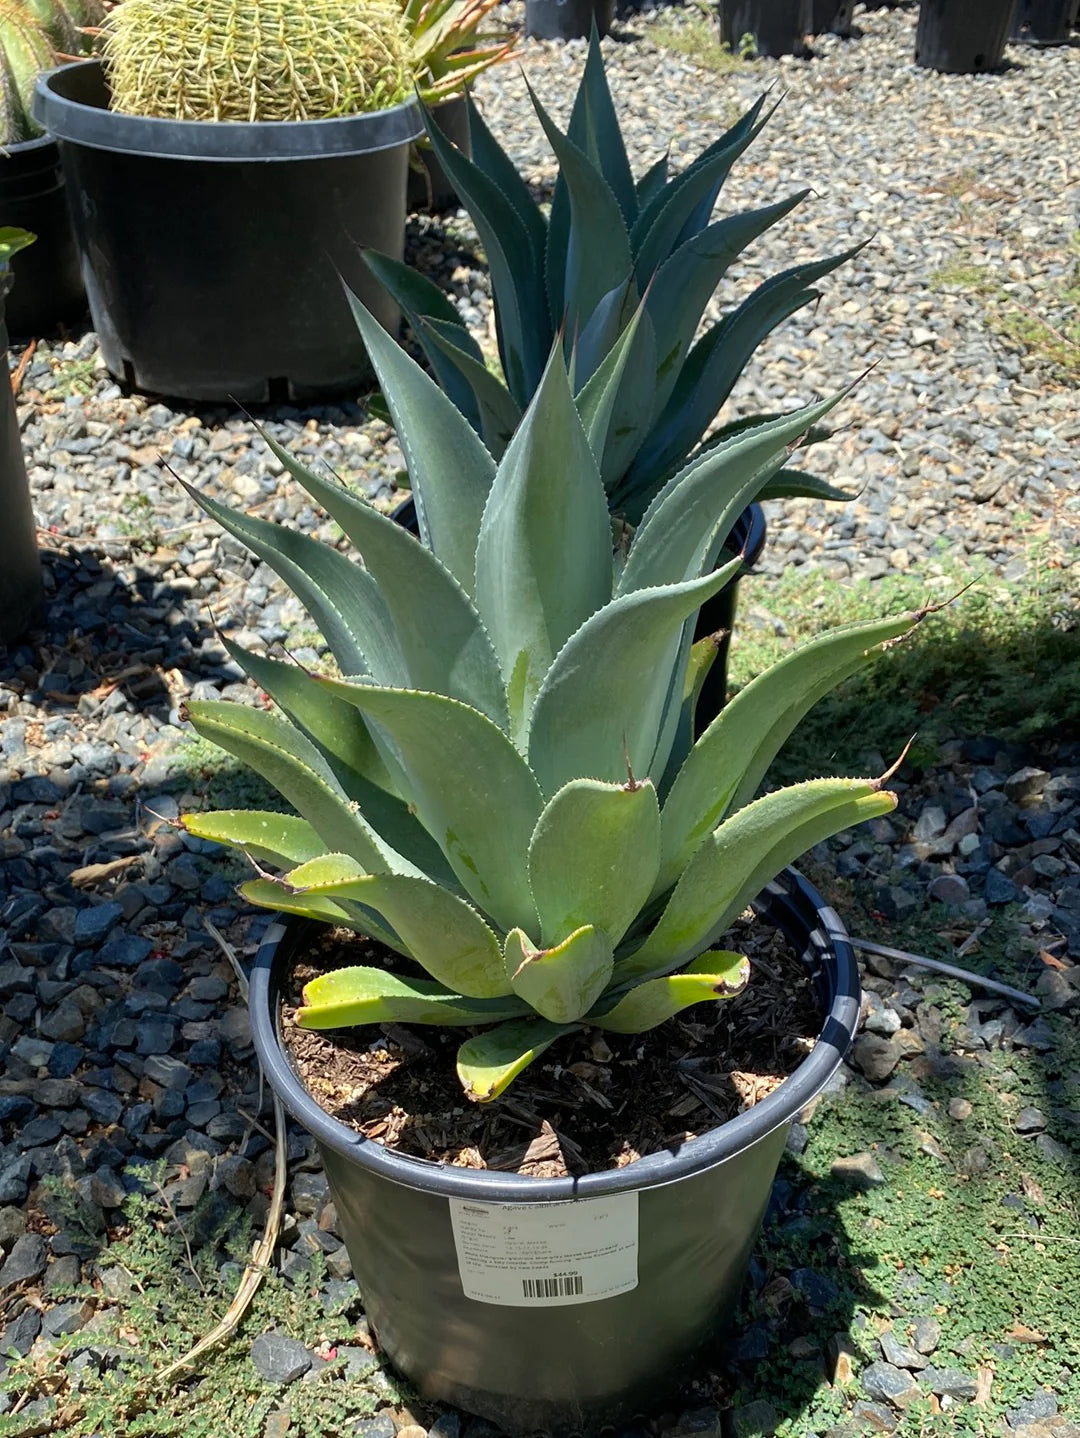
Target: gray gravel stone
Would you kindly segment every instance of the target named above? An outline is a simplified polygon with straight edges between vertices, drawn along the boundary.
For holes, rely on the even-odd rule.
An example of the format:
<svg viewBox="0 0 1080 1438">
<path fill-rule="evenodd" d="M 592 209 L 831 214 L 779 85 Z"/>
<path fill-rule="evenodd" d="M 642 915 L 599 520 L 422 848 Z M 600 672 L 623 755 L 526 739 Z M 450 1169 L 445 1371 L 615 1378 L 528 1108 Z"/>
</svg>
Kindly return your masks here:
<svg viewBox="0 0 1080 1438">
<path fill-rule="evenodd" d="M 860 1378 L 863 1389 L 872 1398 L 885 1400 L 899 1408 L 907 1407 L 919 1394 L 918 1386 L 908 1372 L 884 1362 L 875 1362 L 862 1371 Z"/>
<path fill-rule="evenodd" d="M 46 1270 L 47 1250 L 44 1238 L 39 1233 L 25 1233 L 15 1241 L 7 1257 L 0 1268 L 0 1289 L 5 1289 L 15 1284 L 36 1279 Z"/>
<path fill-rule="evenodd" d="M 858 1190 L 865 1191 L 885 1184 L 885 1177 L 875 1157 L 867 1151 L 847 1157 L 838 1158 L 832 1162 L 830 1172 L 833 1177 L 840 1179 Z"/>
<path fill-rule="evenodd" d="M 940 1322 L 935 1318 L 926 1316 L 919 1316 L 912 1321 L 912 1343 L 914 1347 L 920 1354 L 929 1355 L 933 1353 L 940 1343 L 942 1334 Z"/>
<path fill-rule="evenodd" d="M 874 1034 L 863 1034 L 856 1041 L 852 1049 L 852 1058 L 854 1063 L 865 1076 L 873 1081 L 879 1081 L 888 1077 L 894 1070 L 901 1057 L 901 1051 L 892 1039 L 888 1039 Z"/>
<path fill-rule="evenodd" d="M 920 1376 L 925 1386 L 939 1397 L 947 1396 L 956 1399 L 970 1399 L 976 1396 L 978 1389 L 977 1379 L 963 1370 L 953 1367 L 939 1368 L 927 1365 Z"/>
<path fill-rule="evenodd" d="M 885 1361 L 894 1367 L 909 1370 L 922 1370 L 928 1365 L 928 1359 L 918 1349 L 901 1341 L 891 1328 L 883 1332 L 879 1341 Z"/>
<path fill-rule="evenodd" d="M 312 1367 L 312 1354 L 297 1340 L 277 1332 L 268 1332 L 260 1335 L 253 1341 L 251 1349 L 252 1360 L 260 1375 L 268 1381 L 280 1384 L 289 1384 L 302 1377 Z"/>
<path fill-rule="evenodd" d="M 1056 1416 L 1059 1410 L 1058 1400 L 1054 1393 L 1046 1388 L 1040 1388 L 1030 1397 L 1014 1407 L 1006 1411 L 1006 1418 L 1014 1428 Z"/>
</svg>

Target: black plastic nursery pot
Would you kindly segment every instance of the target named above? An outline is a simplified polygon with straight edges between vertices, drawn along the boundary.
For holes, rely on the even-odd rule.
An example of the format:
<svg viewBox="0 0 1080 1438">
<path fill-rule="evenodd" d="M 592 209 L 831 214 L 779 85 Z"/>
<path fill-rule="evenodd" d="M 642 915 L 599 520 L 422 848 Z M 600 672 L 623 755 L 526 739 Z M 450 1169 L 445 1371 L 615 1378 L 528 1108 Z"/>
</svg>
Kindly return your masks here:
<svg viewBox="0 0 1080 1438">
<path fill-rule="evenodd" d="M 144 118 L 109 111 L 107 84 L 99 61 L 88 61 L 55 70 L 38 80 L 34 116 L 59 140 L 92 317 L 109 371 L 134 388 L 200 401 L 227 400 L 258 402 L 309 398 L 357 389 L 371 372 L 340 281 L 345 280 L 389 330 L 397 327 L 398 313 L 361 261 L 366 246 L 397 257 L 403 255 L 408 148 L 423 130 L 416 101 L 371 114 L 302 122 L 200 122 Z"/>
<path fill-rule="evenodd" d="M 594 23 L 601 38 L 609 32 L 615 17 L 616 0 L 526 0 L 525 32 L 527 37 L 542 39 L 568 40 L 588 38 Z"/>
<path fill-rule="evenodd" d="M 35 525 L 14 398 L 10 384 L 5 381 L 0 394 L 0 644 L 15 643 L 42 618 L 44 606 L 40 564 Z M 13 274 L 8 266 L 0 268 L 0 358 L 3 362 L 3 376 L 7 375 L 8 335 L 5 315 L 6 303 L 13 284 Z"/>
<path fill-rule="evenodd" d="M 460 198 L 425 136 L 413 145 L 410 152 L 407 194 L 407 206 L 410 213 L 421 211 L 440 213 L 458 206 Z M 471 158 L 472 150 L 467 108 L 464 96 L 454 96 L 430 108 L 431 119 L 466 157 Z"/>
<path fill-rule="evenodd" d="M 1012 34 L 1014 38 L 1034 45 L 1050 45 L 1067 43 L 1071 29 L 1080 15 L 1080 3 L 1076 0 L 1019 0 Z"/>
<path fill-rule="evenodd" d="M 367 1315 L 384 1353 L 427 1399 L 446 1402 L 493 1421 L 510 1433 L 564 1432 L 642 1412 L 659 1404 L 681 1379 L 691 1362 L 732 1317 L 791 1121 L 831 1078 L 854 1034 L 861 992 L 854 955 L 839 918 L 801 876 L 789 869 L 762 894 L 755 908 L 784 931 L 806 965 L 825 1016 L 819 1038 L 799 1068 L 770 1096 L 733 1120 L 674 1149 L 649 1155 L 624 1167 L 573 1178 L 543 1179 L 488 1170 L 468 1170 L 395 1153 L 334 1120 L 313 1101 L 293 1070 L 280 1036 L 280 1006 L 285 982 L 316 926 L 291 920 L 270 925 L 249 979 L 252 1033 L 264 1074 L 282 1103 L 316 1138 Z"/>
<path fill-rule="evenodd" d="M 947 73 L 977 73 L 995 70 L 1002 64 L 1006 42 L 1012 25 L 1017 0 L 921 0 L 916 35 L 915 64 Z"/>
<path fill-rule="evenodd" d="M 48 135 L 12 145 L 0 154 L 0 225 L 24 229 L 36 235 L 35 243 L 11 258 L 11 268 L 16 282 L 7 302 L 8 333 L 26 338 L 51 334 L 63 322 L 78 319 L 86 310 L 86 301 L 58 146 Z"/>
<path fill-rule="evenodd" d="M 725 547 L 733 553 L 743 553 L 744 561 L 741 574 L 701 606 L 693 638 L 699 639 L 709 635 L 717 635 L 717 654 L 701 688 L 695 715 L 695 731 L 699 736 L 725 705 L 727 694 L 727 661 L 737 606 L 739 579 L 754 566 L 766 542 L 767 526 L 761 506 L 755 503 L 749 506 L 738 518 Z"/>
<path fill-rule="evenodd" d="M 741 49 L 745 36 L 751 36 L 758 55 L 774 57 L 790 54 L 802 54 L 805 49 L 805 36 L 813 31 L 813 0 L 719 0 L 718 11 L 721 41 L 737 52 Z"/>
<path fill-rule="evenodd" d="M 854 0 L 812 0 L 811 33 L 817 35 L 832 33 L 843 36 L 850 35 L 853 21 Z"/>
</svg>

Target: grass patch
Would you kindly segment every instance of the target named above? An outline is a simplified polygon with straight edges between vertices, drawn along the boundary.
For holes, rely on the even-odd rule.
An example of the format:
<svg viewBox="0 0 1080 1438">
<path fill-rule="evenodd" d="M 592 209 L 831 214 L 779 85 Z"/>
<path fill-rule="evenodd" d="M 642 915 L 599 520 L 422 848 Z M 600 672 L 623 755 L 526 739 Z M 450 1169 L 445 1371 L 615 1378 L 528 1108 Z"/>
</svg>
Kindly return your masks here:
<svg viewBox="0 0 1080 1438">
<path fill-rule="evenodd" d="M 1070 571 L 1056 568 L 1050 556 L 1034 551 L 1023 582 L 981 578 L 944 611 L 929 617 L 912 635 L 824 698 L 798 727 L 776 764 L 773 777 L 788 780 L 816 774 L 847 772 L 871 751 L 892 759 L 912 734 L 918 734 L 911 758 L 920 768 L 933 763 L 946 739 L 987 735 L 1012 744 L 1049 743 L 1080 736 L 1080 603 Z M 900 612 L 951 596 L 972 579 L 972 572 L 939 566 L 931 585 L 917 574 L 893 574 L 876 581 L 831 581 L 818 570 L 788 572 L 777 582 L 747 582 L 731 654 L 732 683 L 738 687 L 795 647 L 830 627 Z M 746 613 L 752 604 L 760 626 L 753 629 Z"/>
<path fill-rule="evenodd" d="M 986 299 L 985 315 L 989 327 L 1016 347 L 1046 364 L 1057 379 L 1070 384 L 1080 383 L 1080 242 L 1080 238 L 1073 241 L 1072 250 L 1076 259 L 1069 276 L 1044 295 L 1043 304 L 1046 310 L 1062 317 L 1058 324 L 1016 299 L 1009 291 L 1002 275 L 990 267 L 959 259 L 939 269 L 931 278 L 932 287 L 939 290 L 961 290 L 975 293 Z"/>
<path fill-rule="evenodd" d="M 283 813 L 289 808 L 276 789 L 255 772 L 213 743 L 194 733 L 183 737 L 170 760 L 170 774 L 165 786 L 169 792 L 184 791 L 192 806 L 203 810 L 230 809 L 260 809 Z"/>
<path fill-rule="evenodd" d="M 12 1360 L 0 1383 L 12 1410 L 0 1418 L 0 1438 L 47 1432 L 54 1438 L 224 1438 L 263 1438 L 270 1414 L 286 1409 L 288 1438 L 330 1438 L 343 1432 L 348 1421 L 374 1412 L 379 1404 L 399 1396 L 393 1381 L 375 1372 L 375 1381 L 340 1382 L 343 1359 L 286 1389 L 263 1381 L 251 1362 L 250 1343 L 257 1334 L 274 1328 L 314 1347 L 323 1341 L 354 1342 L 352 1313 L 359 1300 L 354 1285 L 336 1309 L 327 1313 L 318 1289 L 326 1276 L 321 1254 L 313 1253 L 309 1271 L 293 1285 L 274 1273 L 266 1275 L 238 1334 L 215 1350 L 188 1381 L 166 1388 L 155 1382 L 154 1373 L 185 1354 L 227 1308 L 250 1250 L 251 1232 L 235 1202 L 220 1191 L 207 1194 L 183 1220 L 182 1232 L 152 1195 L 163 1169 L 133 1169 L 144 1188 L 126 1201 L 127 1232 L 108 1247 L 100 1262 L 108 1276 L 108 1298 L 89 1284 L 60 1297 L 84 1298 L 100 1305 L 89 1326 L 29 1358 Z M 89 1350 L 89 1360 L 72 1361 L 75 1352 Z"/>
<path fill-rule="evenodd" d="M 738 54 L 720 40 L 718 26 L 711 12 L 686 16 L 680 23 L 673 24 L 664 19 L 649 25 L 647 30 L 648 38 L 654 43 L 686 57 L 698 65 L 720 75 L 732 73 L 741 69 L 747 59 L 753 56 L 752 43 L 749 51 L 741 45 Z"/>
</svg>

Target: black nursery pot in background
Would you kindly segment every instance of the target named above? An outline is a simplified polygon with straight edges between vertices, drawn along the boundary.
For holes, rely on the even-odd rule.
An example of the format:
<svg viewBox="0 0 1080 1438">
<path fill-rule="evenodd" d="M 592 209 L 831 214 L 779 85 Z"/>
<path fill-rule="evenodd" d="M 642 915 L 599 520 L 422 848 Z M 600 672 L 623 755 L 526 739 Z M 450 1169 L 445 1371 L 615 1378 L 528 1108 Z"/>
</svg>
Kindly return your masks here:
<svg viewBox="0 0 1080 1438">
<path fill-rule="evenodd" d="M 739 50 L 746 35 L 752 36 L 758 55 L 777 57 L 788 54 L 801 54 L 805 49 L 805 36 L 813 31 L 813 0 L 720 0 L 718 9 L 721 41 L 735 51 Z"/>
<path fill-rule="evenodd" d="M 601 38 L 609 32 L 615 16 L 616 0 L 526 0 L 525 34 L 530 38 L 566 40 L 588 38 L 594 23 Z"/>
<path fill-rule="evenodd" d="M 1071 29 L 1080 14 L 1080 0 L 1019 0 L 1013 30 L 1014 38 L 1036 45 L 1047 45 L 1067 43 Z"/>
<path fill-rule="evenodd" d="M 422 137 L 410 148 L 407 196 L 407 207 L 410 213 L 426 211 L 436 214 L 458 206 L 460 198 L 426 138 Z M 471 136 L 465 97 L 459 95 L 450 98 L 430 108 L 431 119 L 455 146 L 469 159 L 472 155 Z"/>
<path fill-rule="evenodd" d="M 63 172 L 57 143 L 48 135 L 12 145 L 0 155 L 0 225 L 20 228 L 36 235 L 36 241 L 10 260 L 15 283 L 7 302 L 7 324 L 10 335 L 29 338 L 51 334 L 62 322 L 76 320 L 85 312 L 86 304 L 75 237 L 68 209 Z"/>
<path fill-rule="evenodd" d="M 366 246 L 400 258 L 403 254 L 408 146 L 423 130 L 416 101 L 371 114 L 301 122 L 228 123 L 150 119 L 111 112 L 100 61 L 63 66 L 38 80 L 34 115 L 60 142 L 91 311 L 108 370 L 138 389 L 200 401 L 237 399 L 246 402 L 312 398 L 359 388 L 371 371 L 342 288 L 343 277 L 389 330 L 397 327 L 397 311 L 363 265 L 359 252 Z"/>
<path fill-rule="evenodd" d="M 13 644 L 41 620 L 44 612 L 43 591 L 35 525 L 13 392 L 7 380 L 8 342 L 5 309 L 13 283 L 12 269 L 7 265 L 0 265 L 0 357 L 4 379 L 0 396 L 0 644 Z"/>
<path fill-rule="evenodd" d="M 948 73 L 977 73 L 995 70 L 1001 66 L 1018 0 L 921 0 L 915 44 L 915 62 L 920 66 Z"/>
<path fill-rule="evenodd" d="M 815 35 L 831 33 L 847 37 L 851 31 L 853 19 L 854 0 L 812 0 L 812 10 L 810 32 Z"/>
<path fill-rule="evenodd" d="M 427 1399 L 444 1401 L 493 1421 L 512 1434 L 567 1431 L 619 1420 L 660 1404 L 681 1379 L 695 1356 L 732 1317 L 791 1122 L 834 1073 L 854 1033 L 861 993 L 854 955 L 840 921 L 802 877 L 790 869 L 763 893 L 755 907 L 786 933 L 811 976 L 824 1018 L 819 1039 L 795 1073 L 755 1107 L 700 1137 L 619 1168 L 573 1178 L 539 1179 L 491 1170 L 467 1170 L 394 1153 L 333 1119 L 310 1098 L 289 1062 L 280 1037 L 280 1005 L 288 974 L 319 926 L 273 923 L 258 953 L 250 981 L 252 1035 L 264 1073 L 279 1099 L 317 1140 L 367 1315 L 383 1351 Z M 519 1256 L 521 1239 L 502 1248 L 502 1271 L 483 1280 L 502 1289 L 496 1300 L 466 1296 L 478 1283 L 474 1261 L 490 1235 L 510 1224 L 538 1226 L 549 1252 L 560 1250 L 557 1228 L 581 1249 L 608 1250 L 607 1267 L 588 1259 L 572 1283 Z"/>
</svg>

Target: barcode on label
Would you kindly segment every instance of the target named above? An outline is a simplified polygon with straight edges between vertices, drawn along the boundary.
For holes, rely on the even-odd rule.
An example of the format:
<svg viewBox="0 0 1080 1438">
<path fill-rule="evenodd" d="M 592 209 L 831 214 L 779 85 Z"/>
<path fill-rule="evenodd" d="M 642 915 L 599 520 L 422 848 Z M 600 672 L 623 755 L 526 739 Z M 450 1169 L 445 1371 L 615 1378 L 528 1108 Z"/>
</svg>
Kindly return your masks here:
<svg viewBox="0 0 1080 1438">
<path fill-rule="evenodd" d="M 552 1277 L 522 1279 L 523 1297 L 529 1299 L 542 1299 L 583 1295 L 583 1280 L 580 1274 L 571 1274 Z"/>
</svg>

